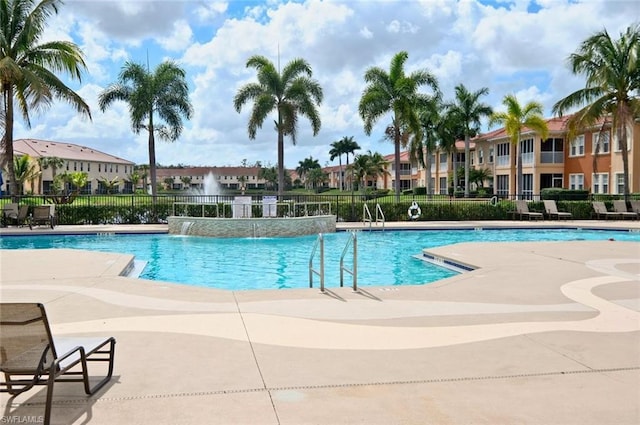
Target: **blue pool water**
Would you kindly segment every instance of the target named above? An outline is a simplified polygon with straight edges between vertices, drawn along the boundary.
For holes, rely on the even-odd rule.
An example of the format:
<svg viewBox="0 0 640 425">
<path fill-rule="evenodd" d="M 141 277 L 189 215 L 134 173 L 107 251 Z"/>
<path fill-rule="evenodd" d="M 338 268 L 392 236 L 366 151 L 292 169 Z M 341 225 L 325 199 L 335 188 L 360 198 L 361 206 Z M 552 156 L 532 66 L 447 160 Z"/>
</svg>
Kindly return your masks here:
<svg viewBox="0 0 640 425">
<path fill-rule="evenodd" d="M 148 262 L 140 277 L 153 280 L 175 282 L 224 289 L 260 289 L 307 288 L 309 280 L 309 258 L 317 236 L 286 238 L 247 238 L 227 239 L 151 234 L 137 235 L 65 235 L 41 236 L 0 236 L 0 249 L 13 249 L 68 248 L 133 254 L 137 260 Z M 414 257 L 421 254 L 422 249 L 463 242 L 524 241 L 606 240 L 613 237 L 617 240 L 640 241 L 640 233 L 591 230 L 450 230 L 358 232 L 358 284 L 362 286 L 424 284 L 452 276 L 455 272 L 425 262 Z M 325 283 L 327 287 L 339 287 L 339 261 L 349 235 L 345 231 L 332 234 L 325 234 Z M 346 255 L 345 266 L 352 268 L 351 255 Z M 345 286 L 350 285 L 350 275 L 345 273 Z M 314 276 L 314 286 L 319 284 L 318 276 Z M 313 267 L 319 268 L 317 258 Z"/>
</svg>

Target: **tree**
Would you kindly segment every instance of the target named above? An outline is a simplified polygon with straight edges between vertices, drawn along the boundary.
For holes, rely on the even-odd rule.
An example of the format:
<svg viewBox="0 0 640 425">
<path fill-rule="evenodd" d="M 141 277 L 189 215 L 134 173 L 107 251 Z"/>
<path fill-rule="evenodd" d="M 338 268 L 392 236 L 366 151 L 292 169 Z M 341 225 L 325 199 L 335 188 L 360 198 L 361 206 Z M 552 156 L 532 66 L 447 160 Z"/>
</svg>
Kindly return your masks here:
<svg viewBox="0 0 640 425">
<path fill-rule="evenodd" d="M 38 157 L 37 161 L 40 167 L 41 171 L 51 168 L 52 172 L 52 180 L 55 180 L 56 176 L 57 169 L 64 167 L 64 160 L 60 158 L 56 157 Z M 44 193 L 44 190 L 42 182 L 42 172 L 39 179 L 40 180 L 39 185 L 41 193 Z"/>
<path fill-rule="evenodd" d="M 14 158 L 14 167 L 15 178 L 17 185 L 17 192 L 11 192 L 20 195 L 24 195 L 24 184 L 27 182 L 33 182 L 33 180 L 39 177 L 41 173 L 38 169 L 38 167 L 34 161 L 32 161 L 30 156 L 25 154 Z"/>
<path fill-rule="evenodd" d="M 155 135 L 161 140 L 173 142 L 179 138 L 183 129 L 183 119 L 189 120 L 193 113 L 190 101 L 185 71 L 173 62 L 165 60 L 152 73 L 142 65 L 130 62 L 126 62 L 121 71 L 117 82 L 110 85 L 98 96 L 99 108 L 104 112 L 114 101 L 123 101 L 128 103 L 132 128 L 135 134 L 139 134 L 141 130 L 146 130 L 148 134 L 149 167 L 151 186 L 151 193 L 154 199 L 157 193 L 156 174 Z"/>
<path fill-rule="evenodd" d="M 62 4 L 62 0 L 0 0 L 0 89 L 2 93 L 2 110 L 4 136 L 2 140 L 3 154 L 9 177 L 9 191 L 14 195 L 17 191 L 17 182 L 14 167 L 13 131 L 14 127 L 14 107 L 17 106 L 27 127 L 31 127 L 30 111 L 36 109 L 40 111 L 50 105 L 56 99 L 66 101 L 80 113 L 91 118 L 90 109 L 84 100 L 55 75 L 56 71 L 65 74 L 72 80 L 81 81 L 81 74 L 86 68 L 82 52 L 76 44 L 66 41 L 49 41 L 41 42 L 49 18 L 57 13 Z"/>
<path fill-rule="evenodd" d="M 259 169 L 258 178 L 265 180 L 265 188 L 275 189 L 277 187 L 278 177 L 278 171 L 276 167 L 264 167 Z"/>
<path fill-rule="evenodd" d="M 463 133 L 463 124 L 460 122 L 458 114 L 450 113 L 450 105 L 445 105 L 444 109 L 440 112 L 441 115 L 435 127 L 435 133 L 439 150 L 446 153 L 453 158 L 452 175 L 453 178 L 450 182 L 455 192 L 458 186 L 458 173 L 457 158 L 458 152 L 456 143 Z"/>
<path fill-rule="evenodd" d="M 346 158 L 346 166 L 348 169 L 349 165 L 349 154 L 354 155 L 356 150 L 360 150 L 361 149 L 359 145 L 356 141 L 353 140 L 353 136 L 351 136 L 343 138 L 344 144 L 344 151 Z M 351 185 L 353 185 L 353 182 L 351 182 Z"/>
<path fill-rule="evenodd" d="M 465 187 L 464 192 L 464 197 L 469 197 L 470 179 L 470 138 L 478 132 L 481 125 L 481 119 L 484 117 L 490 117 L 492 113 L 491 107 L 479 101 L 480 97 L 489 94 L 488 88 L 482 88 L 474 92 L 469 92 L 463 84 L 459 84 L 455 89 L 455 101 L 451 106 L 450 112 L 456 115 L 458 119 L 464 126 L 465 157 L 464 172 Z"/>
<path fill-rule="evenodd" d="M 431 101 L 420 107 L 418 112 L 421 132 L 413 136 L 410 146 L 409 156 L 425 168 L 426 174 L 426 184 L 427 194 L 433 194 L 433 189 L 431 171 L 431 157 L 438 147 L 438 134 L 437 130 L 442 119 L 441 112 L 445 107 L 442 103 L 440 97 L 436 96 Z"/>
<path fill-rule="evenodd" d="M 184 189 L 186 190 L 190 188 L 192 179 L 191 178 L 190 176 L 184 176 L 180 177 L 180 179 L 183 184 Z"/>
<path fill-rule="evenodd" d="M 359 108 L 359 113 L 364 122 L 365 134 L 370 135 L 374 124 L 384 115 L 391 112 L 394 136 L 395 158 L 395 185 L 396 201 L 400 200 L 400 158 L 401 130 L 405 127 L 413 134 L 420 132 L 420 125 L 417 110 L 418 105 L 423 104 L 429 101 L 429 96 L 419 93 L 418 89 L 424 85 L 430 86 L 435 92 L 439 92 L 436 78 L 425 70 L 415 71 L 405 76 L 404 65 L 409 56 L 407 52 L 401 51 L 392 58 L 389 73 L 378 67 L 369 68 L 365 73 L 364 79 L 367 84 L 360 99 Z"/>
<path fill-rule="evenodd" d="M 345 141 L 346 137 L 342 139 L 331 143 L 331 148 L 329 152 L 330 156 L 330 161 L 333 161 L 337 157 L 339 160 L 339 187 L 341 191 L 344 190 L 344 180 L 342 164 L 342 155 L 346 153 L 345 151 L 346 147 Z"/>
<path fill-rule="evenodd" d="M 582 107 L 569 120 L 567 124 L 569 129 L 568 139 L 571 140 L 578 130 L 590 127 L 600 119 L 611 116 L 614 135 L 619 141 L 623 165 L 623 184 L 625 200 L 630 196 L 628 151 L 634 120 L 640 118 L 640 24 L 636 23 L 630 26 L 616 39 L 612 39 L 606 30 L 600 31 L 583 41 L 577 51 L 569 56 L 568 61 L 573 73 L 585 75 L 587 85 L 557 102 L 553 107 L 553 113 L 562 116 L 567 110 L 576 107 Z"/>
<path fill-rule="evenodd" d="M 363 193 L 366 190 L 368 178 L 376 179 L 381 175 L 388 174 L 385 167 L 389 164 L 380 153 L 373 153 L 369 150 L 367 154 L 360 154 L 355 157 L 353 163 L 350 167 L 352 172 L 360 186 Z"/>
<path fill-rule="evenodd" d="M 305 158 L 304 160 L 300 161 L 296 171 L 301 179 L 305 182 L 305 188 L 308 182 L 306 178 L 308 172 L 314 169 L 319 169 L 321 167 L 317 159 L 313 159 L 311 155 L 309 158 Z"/>
<path fill-rule="evenodd" d="M 281 73 L 273 63 L 263 56 L 251 56 L 246 63 L 246 68 L 254 68 L 257 72 L 258 82 L 248 83 L 239 89 L 234 98 L 234 107 L 239 114 L 243 106 L 250 101 L 254 102 L 248 124 L 249 139 L 255 139 L 258 128 L 261 128 L 268 115 L 275 110 L 277 117 L 274 124 L 278 135 L 277 147 L 278 185 L 278 195 L 282 197 L 285 186 L 284 137 L 289 136 L 295 146 L 297 139 L 297 125 L 299 116 L 303 116 L 309 119 L 314 137 L 320 131 L 321 123 L 318 108 L 323 98 L 323 91 L 318 82 L 312 78 L 312 70 L 310 66 L 304 59 L 298 58 L 287 63 Z"/>
<path fill-rule="evenodd" d="M 522 131 L 525 127 L 536 132 L 541 136 L 542 140 L 546 139 L 548 135 L 548 128 L 546 122 L 543 117 L 543 107 L 540 103 L 533 101 L 527 103 L 524 107 L 520 105 L 515 95 L 510 94 L 504 97 L 503 102 L 507 110 L 504 112 L 497 112 L 493 114 L 490 119 L 490 126 L 499 123 L 505 127 L 505 131 L 516 151 L 516 169 L 517 175 L 516 182 L 517 186 L 515 192 L 518 197 L 521 193 L 523 180 L 522 171 L 522 155 L 520 143 Z"/>
<path fill-rule="evenodd" d="M 101 184 L 102 188 L 104 189 L 107 194 L 111 194 L 115 193 L 119 183 L 119 179 L 117 176 L 109 180 L 107 177 L 102 177 L 98 179 Z"/>
<path fill-rule="evenodd" d="M 312 188 L 317 189 L 323 185 L 328 181 L 328 175 L 320 168 L 314 168 L 308 171 L 307 178 Z"/>
</svg>

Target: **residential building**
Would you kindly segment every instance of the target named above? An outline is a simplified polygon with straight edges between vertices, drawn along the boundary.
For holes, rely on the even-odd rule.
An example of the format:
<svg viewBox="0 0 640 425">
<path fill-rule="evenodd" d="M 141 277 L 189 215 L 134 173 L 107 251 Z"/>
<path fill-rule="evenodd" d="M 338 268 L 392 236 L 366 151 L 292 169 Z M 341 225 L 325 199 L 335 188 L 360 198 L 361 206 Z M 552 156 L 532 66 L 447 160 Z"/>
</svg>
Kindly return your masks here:
<svg viewBox="0 0 640 425">
<path fill-rule="evenodd" d="M 18 157 L 27 155 L 39 165 L 38 160 L 45 157 L 62 159 L 62 167 L 54 169 L 52 167 L 40 168 L 41 174 L 39 178 L 33 181 L 25 182 L 24 193 L 43 194 L 51 193 L 54 176 L 64 173 L 79 172 L 86 172 L 88 176 L 88 184 L 82 189 L 82 193 L 99 193 L 104 191 L 104 182 L 115 182 L 114 188 L 116 192 L 133 193 L 133 185 L 128 176 L 133 172 L 135 164 L 130 161 L 105 153 L 89 147 L 63 142 L 57 142 L 34 139 L 18 139 L 13 141 L 14 147 L 14 155 Z M 6 195 L 9 184 L 9 177 L 5 169 L 3 172 L 4 181 L 0 188 Z"/>
</svg>

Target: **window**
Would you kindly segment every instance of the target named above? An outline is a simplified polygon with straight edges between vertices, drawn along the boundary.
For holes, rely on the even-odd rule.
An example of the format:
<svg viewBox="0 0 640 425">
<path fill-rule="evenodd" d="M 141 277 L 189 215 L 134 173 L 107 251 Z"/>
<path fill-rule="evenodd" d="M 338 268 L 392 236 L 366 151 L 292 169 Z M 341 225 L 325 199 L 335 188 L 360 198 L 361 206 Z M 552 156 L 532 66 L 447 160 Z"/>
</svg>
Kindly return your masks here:
<svg viewBox="0 0 640 425">
<path fill-rule="evenodd" d="M 87 171 L 90 172 L 90 164 L 92 164 L 88 162 L 87 165 Z"/>
<path fill-rule="evenodd" d="M 110 165 L 109 168 L 109 172 L 113 172 L 113 164 L 108 164 Z"/>
<path fill-rule="evenodd" d="M 497 185 L 496 190 L 496 194 L 506 196 L 510 195 L 509 194 L 509 176 L 507 175 L 499 175 L 497 176 L 496 177 L 496 183 Z"/>
<path fill-rule="evenodd" d="M 477 153 L 478 157 L 478 162 L 479 164 L 483 164 L 484 162 L 484 151 L 482 149 L 478 149 Z"/>
<path fill-rule="evenodd" d="M 592 182 L 592 193 L 597 194 L 605 194 L 609 193 L 609 175 L 605 173 L 592 174 L 593 181 Z"/>
<path fill-rule="evenodd" d="M 616 173 L 615 176 L 616 193 L 619 194 L 624 194 L 624 174 L 622 173 Z"/>
<path fill-rule="evenodd" d="M 583 156 L 585 147 L 584 144 L 584 135 L 580 135 L 575 138 L 571 144 L 570 152 L 569 155 L 570 157 Z"/>
<path fill-rule="evenodd" d="M 441 153 L 440 155 L 440 159 L 439 161 L 440 165 L 439 167 L 440 171 L 446 171 L 448 167 L 447 166 L 447 154 L 445 153 Z"/>
<path fill-rule="evenodd" d="M 608 130 L 603 132 L 594 132 L 592 135 L 592 152 L 594 155 L 599 154 L 606 154 L 610 152 L 610 136 L 611 134 Z"/>
<path fill-rule="evenodd" d="M 83 171 L 83 162 L 80 162 L 80 171 Z"/>
<path fill-rule="evenodd" d="M 101 172 L 101 163 L 99 163 L 98 166 L 98 172 Z"/>
<path fill-rule="evenodd" d="M 73 170 L 76 171 L 77 171 L 77 163 L 78 162 L 74 161 Z"/>
<path fill-rule="evenodd" d="M 540 161 L 542 163 L 556 163 L 560 164 L 564 162 L 563 153 L 563 138 L 549 138 L 542 142 L 541 146 Z"/>
<path fill-rule="evenodd" d="M 445 177 L 440 177 L 439 180 L 439 193 L 444 195 L 448 194 L 447 183 L 447 178 Z"/>
<path fill-rule="evenodd" d="M 620 138 L 618 136 L 618 132 L 616 131 L 615 130 L 613 135 L 615 150 L 616 152 L 620 152 L 622 150 Z M 627 142 L 631 141 L 632 142 L 627 144 L 627 150 L 630 151 L 633 138 L 632 134 L 628 128 L 627 130 Z"/>
<path fill-rule="evenodd" d="M 522 187 L 520 190 L 521 194 L 523 194 L 525 199 L 532 199 L 533 191 L 533 174 L 523 174 L 522 177 Z"/>
<path fill-rule="evenodd" d="M 510 144 L 508 143 L 502 143 L 497 145 L 497 165 L 500 166 L 508 166 L 510 162 Z"/>
<path fill-rule="evenodd" d="M 569 177 L 569 189 L 574 190 L 580 190 L 584 189 L 584 175 L 582 174 L 570 174 Z"/>
<path fill-rule="evenodd" d="M 116 164 L 116 168 L 115 169 L 117 173 L 118 171 L 118 164 Z"/>
<path fill-rule="evenodd" d="M 533 138 L 520 141 L 520 148 L 521 152 L 522 164 L 533 164 L 534 160 L 534 139 Z"/>
<path fill-rule="evenodd" d="M 490 147 L 489 150 L 489 158 L 488 162 L 491 163 L 495 162 L 494 161 L 494 147 Z"/>
</svg>

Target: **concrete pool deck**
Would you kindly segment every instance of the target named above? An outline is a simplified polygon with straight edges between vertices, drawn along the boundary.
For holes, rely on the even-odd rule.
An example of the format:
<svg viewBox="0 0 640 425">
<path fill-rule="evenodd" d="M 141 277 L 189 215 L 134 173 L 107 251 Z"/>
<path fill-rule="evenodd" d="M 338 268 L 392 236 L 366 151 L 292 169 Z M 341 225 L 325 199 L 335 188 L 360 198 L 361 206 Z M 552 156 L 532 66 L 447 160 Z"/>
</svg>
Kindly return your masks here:
<svg viewBox="0 0 640 425">
<path fill-rule="evenodd" d="M 0 301 L 45 303 L 55 335 L 113 335 L 117 338 L 115 378 L 94 397 L 86 398 L 80 384 L 56 384 L 52 424 L 567 424 L 640 424 L 640 242 L 595 241 L 456 244 L 429 250 L 442 256 L 478 266 L 478 270 L 424 286 L 364 287 L 357 293 L 328 282 L 325 295 L 314 289 L 275 291 L 225 291 L 127 278 L 119 275 L 132 256 L 68 250 L 0 250 Z M 466 228 L 559 226 L 640 230 L 639 221 L 599 221 L 446 222 L 386 223 L 384 228 Z M 36 420 L 43 414 L 44 388 L 38 388 L 12 399 L 0 394 L 2 422 Z M 58 226 L 54 233 L 165 231 L 167 226 Z M 0 229 L 0 235 L 45 233 L 51 230 L 46 228 Z M 361 223 L 339 223 L 339 228 L 363 228 Z"/>
</svg>

